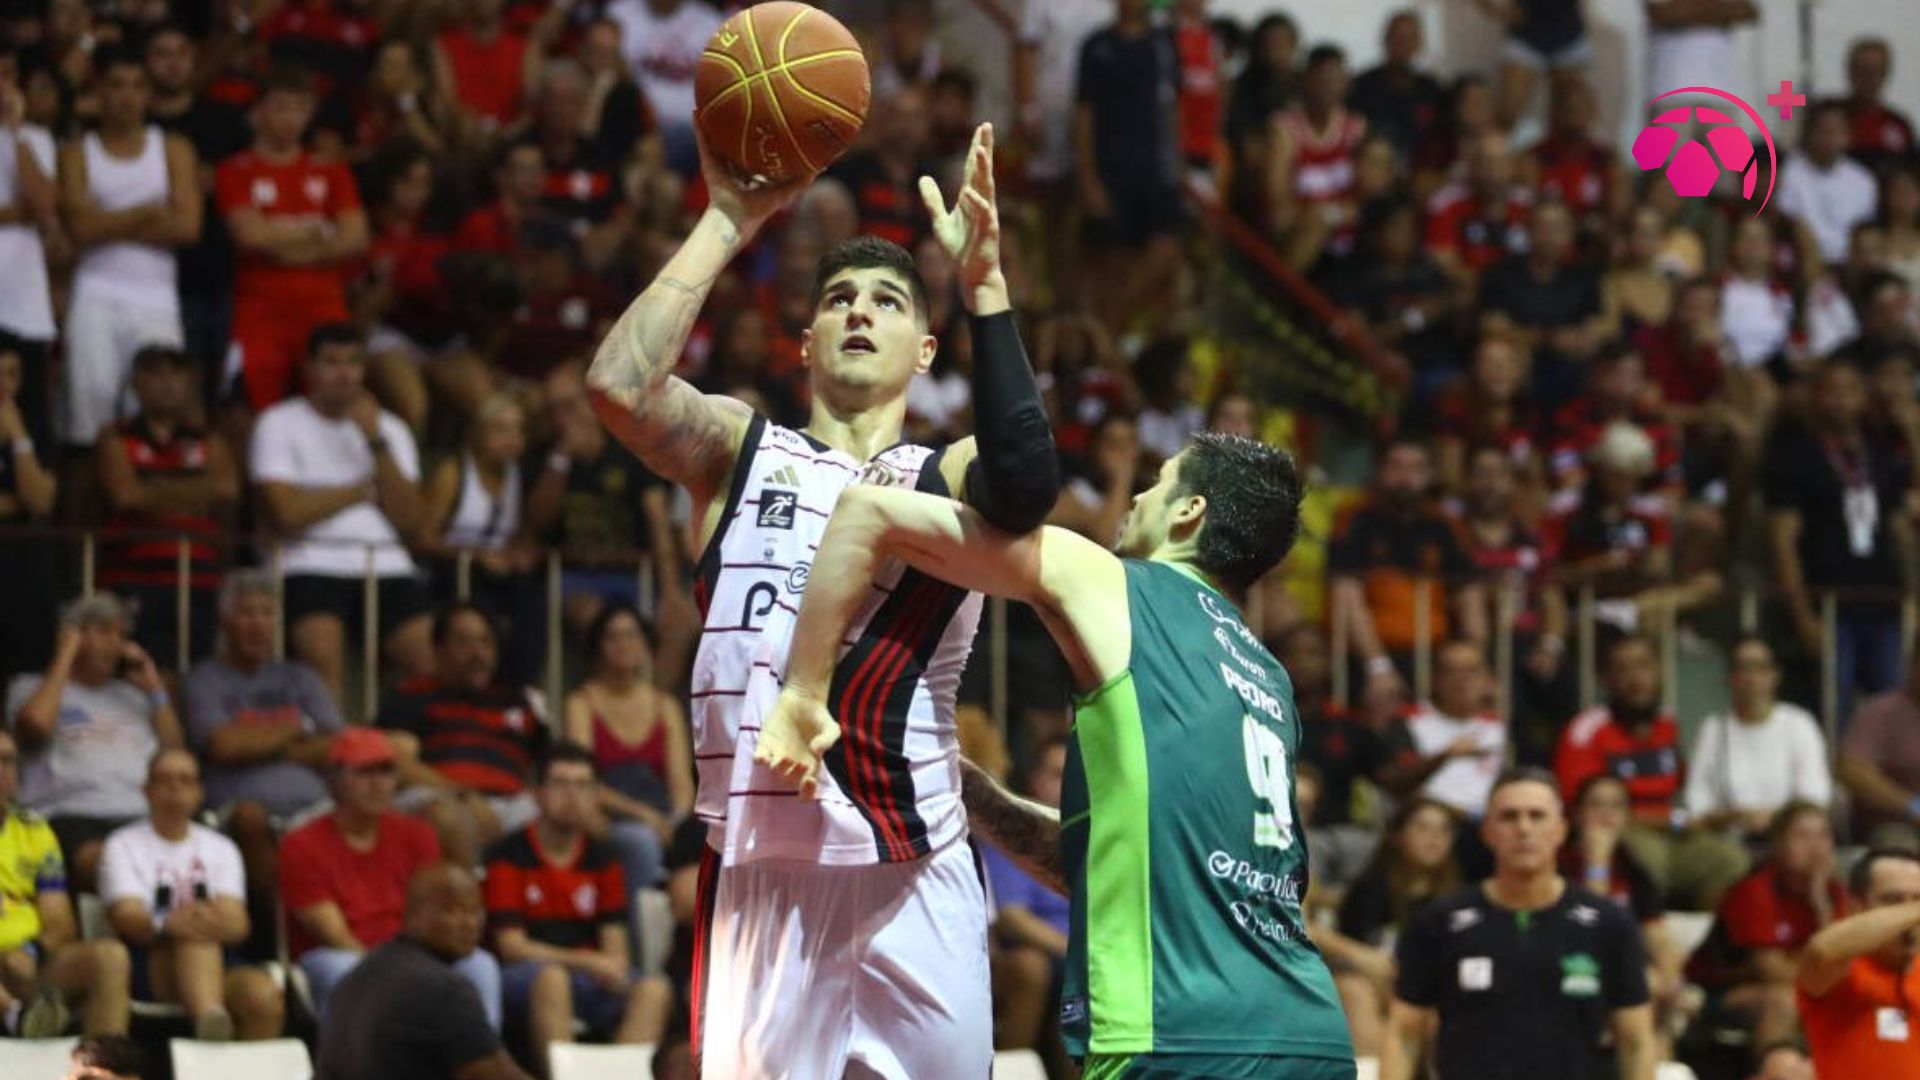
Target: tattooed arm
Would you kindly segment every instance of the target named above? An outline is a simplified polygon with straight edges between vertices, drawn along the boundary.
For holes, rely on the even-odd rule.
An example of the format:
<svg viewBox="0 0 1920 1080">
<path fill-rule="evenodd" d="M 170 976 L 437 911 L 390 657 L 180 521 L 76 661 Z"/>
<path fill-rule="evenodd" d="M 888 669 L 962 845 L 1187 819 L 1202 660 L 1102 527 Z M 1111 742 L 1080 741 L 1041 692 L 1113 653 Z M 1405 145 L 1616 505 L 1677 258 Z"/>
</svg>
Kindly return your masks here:
<svg viewBox="0 0 1920 1080">
<path fill-rule="evenodd" d="M 962 758 L 962 796 L 971 827 L 997 846 L 1025 871 L 1050 889 L 1064 895 L 1070 892 L 1060 851 L 1060 820 L 1058 810 L 1013 794 L 977 766 Z"/>
<path fill-rule="evenodd" d="M 697 505 L 704 505 L 724 488 L 751 417 L 749 407 L 731 398 L 705 394 L 672 374 L 696 318 L 720 273 L 761 227 L 807 185 L 805 179 L 776 188 L 747 190 L 703 151 L 702 161 L 712 203 L 681 247 L 617 321 L 600 344 L 587 375 L 590 400 L 601 421 L 654 472 L 687 488 Z"/>
</svg>

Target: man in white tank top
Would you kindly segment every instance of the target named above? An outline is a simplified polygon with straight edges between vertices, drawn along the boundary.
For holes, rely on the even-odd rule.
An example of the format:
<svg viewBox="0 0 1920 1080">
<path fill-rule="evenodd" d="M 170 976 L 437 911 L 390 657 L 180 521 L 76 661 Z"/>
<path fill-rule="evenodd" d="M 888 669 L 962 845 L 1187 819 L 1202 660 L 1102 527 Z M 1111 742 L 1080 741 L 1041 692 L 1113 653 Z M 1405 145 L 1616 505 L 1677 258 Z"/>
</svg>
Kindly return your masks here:
<svg viewBox="0 0 1920 1080">
<path fill-rule="evenodd" d="M 190 144 L 145 121 L 150 90 L 145 65 L 135 53 L 109 55 L 100 74 L 101 127 L 62 146 L 59 172 L 63 213 L 79 252 L 65 328 L 67 345 L 62 439 L 71 446 L 92 446 L 104 427 L 118 418 L 134 354 L 146 345 L 182 346 L 183 334 L 176 281 L 174 249 L 194 243 L 200 234 L 203 207 L 196 156 Z"/>
<path fill-rule="evenodd" d="M 1058 495 L 1058 464 L 1037 389 L 1016 331 L 999 262 L 990 126 L 980 127 L 968 156 L 966 186 L 950 211 L 930 178 L 920 182 L 940 243 L 954 260 L 974 344 L 975 437 L 937 450 L 900 444 L 908 384 L 929 367 L 939 343 L 928 333 L 925 285 L 905 250 L 866 236 L 830 250 L 816 270 L 813 321 L 800 340 L 814 395 L 810 422 L 798 432 L 776 426 L 732 398 L 704 395 L 670 373 L 703 302 L 725 265 L 800 188 L 749 190 L 702 154 L 713 203 L 691 235 L 603 341 L 587 378 L 595 412 L 652 470 L 689 489 L 706 544 L 694 585 L 704 619 L 690 700 L 700 784 L 696 811 L 708 824 L 709 853 L 702 868 L 692 1014 L 695 1049 L 705 1076 L 730 1078 L 986 1077 L 993 1056 L 984 895 L 966 840 L 952 706 L 978 617 L 979 598 L 896 564 L 880 576 L 842 653 L 831 706 L 850 736 L 830 753 L 819 800 L 797 801 L 792 786 L 752 760 L 759 719 L 775 700 L 813 550 L 840 493 L 854 483 L 880 483 L 963 497 L 1003 528 L 1023 532 L 1041 522 Z"/>
</svg>

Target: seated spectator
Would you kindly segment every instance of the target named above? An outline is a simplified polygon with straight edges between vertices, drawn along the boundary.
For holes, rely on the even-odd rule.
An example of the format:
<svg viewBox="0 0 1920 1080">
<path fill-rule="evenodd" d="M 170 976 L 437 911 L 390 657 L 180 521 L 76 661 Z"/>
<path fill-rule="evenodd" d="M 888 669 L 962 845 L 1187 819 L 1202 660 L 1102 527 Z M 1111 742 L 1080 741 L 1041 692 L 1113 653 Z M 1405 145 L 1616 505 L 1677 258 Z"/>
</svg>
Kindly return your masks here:
<svg viewBox="0 0 1920 1080">
<path fill-rule="evenodd" d="M 1046 1037 L 1057 1006 L 1066 961 L 1069 912 L 1066 899 L 1039 883 L 992 844 L 977 843 L 993 904 L 993 985 L 997 1001 L 995 1049 L 1034 1049 L 1050 1053 L 1052 1044 Z M 1067 753 L 1066 741 L 1057 737 L 1034 751 L 1021 791 L 1026 797 L 1043 805 L 1058 807 Z"/>
<path fill-rule="evenodd" d="M 1676 291 L 1674 275 L 1662 257 L 1668 231 L 1666 216 L 1657 206 L 1642 203 L 1632 210 L 1628 234 L 1601 280 L 1603 308 L 1610 326 L 1627 330 L 1664 325 L 1672 315 Z"/>
<path fill-rule="evenodd" d="M 1505 135 L 1491 129 L 1462 138 L 1460 154 L 1464 162 L 1463 176 L 1434 193 L 1426 206 L 1425 246 L 1441 267 L 1465 285 L 1472 286 L 1481 274 L 1505 257 L 1524 253 L 1528 248 L 1532 199 L 1529 191 L 1515 182 L 1513 156 Z M 1477 89 L 1485 102 L 1486 86 L 1480 81 Z"/>
<path fill-rule="evenodd" d="M 1378 852 L 1348 890 L 1339 908 L 1337 930 L 1320 930 L 1315 939 L 1332 966 L 1358 1056 L 1378 1055 L 1396 969 L 1393 952 L 1394 941 L 1426 902 L 1457 891 L 1462 877 L 1452 849 L 1458 820 L 1452 808 L 1417 795 L 1401 805 L 1390 822 Z"/>
<path fill-rule="evenodd" d="M 1524 254 L 1512 254 L 1486 268 L 1478 283 L 1482 333 L 1510 337 L 1522 351 L 1533 355 L 1529 382 L 1536 399 L 1549 409 L 1577 394 L 1582 363 L 1594 355 L 1618 330 L 1603 307 L 1600 280 L 1593 269 L 1576 261 L 1574 220 L 1565 205 L 1545 201 L 1534 208 L 1528 221 L 1529 244 Z"/>
<path fill-rule="evenodd" d="M 1360 112 L 1348 109 L 1349 70 L 1344 53 L 1335 45 L 1318 45 L 1308 54 L 1297 102 L 1272 116 L 1268 136 L 1269 156 L 1265 171 L 1269 195 L 1268 229 L 1293 267 L 1304 269 L 1315 264 L 1333 231 L 1351 225 L 1358 211 L 1354 202 L 1355 156 L 1368 131 L 1368 119 Z"/>
<path fill-rule="evenodd" d="M 909 87 L 924 89 L 942 68 L 940 43 L 935 34 L 935 5 L 929 0 L 896 0 L 887 5 L 873 76 L 876 95 L 891 95 Z"/>
<path fill-rule="evenodd" d="M 904 87 L 892 97 L 876 100 L 870 124 L 860 146 L 830 166 L 827 175 L 844 186 L 855 200 L 861 234 L 878 236 L 912 250 L 929 231 L 928 219 L 916 190 L 917 179 L 933 170 L 928 142 L 927 92 L 923 87 Z"/>
<path fill-rule="evenodd" d="M 480 890 L 469 870 L 437 863 L 415 872 L 407 882 L 401 933 L 370 952 L 336 988 L 316 1054 L 316 1080 L 355 1080 L 362 1077 L 407 1077 L 422 1080 L 532 1080 L 503 1049 L 498 1033 L 471 984 L 456 971 L 455 964 L 479 950 L 485 916 Z"/>
<path fill-rule="evenodd" d="M 502 962 L 503 1004 L 508 1014 L 527 1022 L 535 1063 L 545 1064 L 551 1044 L 571 1039 L 576 1019 L 584 1023 L 590 1036 L 622 1044 L 656 1043 L 665 1029 L 673 994 L 664 978 L 641 976 L 633 966 L 627 927 L 632 895 L 613 851 L 587 833 L 597 816 L 596 793 L 599 788 L 590 751 L 571 743 L 557 743 L 544 752 L 534 772 L 534 788 L 540 809 L 535 821 L 491 846 L 485 854 L 485 894 L 492 945 Z"/>
<path fill-rule="evenodd" d="M 457 332 L 441 264 L 452 249 L 452 238 L 429 230 L 426 219 L 436 180 L 434 159 L 421 143 L 405 138 L 381 146 L 364 169 L 373 236 L 366 267 L 355 283 L 355 321 L 370 327 L 367 383 L 379 399 L 417 433 L 425 432 L 430 403 L 425 373 L 429 350 L 450 340 Z"/>
<path fill-rule="evenodd" d="M 1920 850 L 1920 747 L 1920 641 L 1909 659 L 1905 684 L 1864 701 L 1840 738 L 1834 776 L 1846 789 L 1853 805 L 1857 830 L 1878 826 L 1886 831 L 1873 833 L 1875 845 L 1906 844 Z"/>
<path fill-rule="evenodd" d="M 430 826 L 392 810 L 398 775 L 398 756 L 390 738 L 380 731 L 356 727 L 342 732 L 329 747 L 327 761 L 333 810 L 288 834 L 281 845 L 280 890 L 288 915 L 289 952 L 307 978 L 316 1011 L 324 1022 L 333 991 L 369 952 L 400 933 L 408 881 L 418 872 L 440 861 L 440 842 Z M 479 995 L 493 1030 L 500 1027 L 500 971 L 494 956 L 478 948 L 453 964 Z"/>
<path fill-rule="evenodd" d="M 1587 369 L 1585 391 L 1556 411 L 1547 430 L 1557 436 L 1548 444 L 1552 510 L 1564 510 L 1575 498 L 1589 472 L 1589 459 L 1613 423 L 1631 424 L 1652 440 L 1654 459 L 1643 486 L 1678 495 L 1682 489 L 1680 438 L 1651 404 L 1656 395 L 1648 376 L 1647 358 L 1627 345 L 1614 345 L 1593 358 Z"/>
<path fill-rule="evenodd" d="M 1425 45 L 1421 12 L 1404 8 L 1389 15 L 1382 32 L 1382 63 L 1355 76 L 1346 101 L 1366 120 L 1369 130 L 1388 139 L 1400 160 L 1411 160 L 1415 151 L 1441 123 L 1446 95 L 1437 79 L 1414 65 Z"/>
<path fill-rule="evenodd" d="M 510 256 L 517 252 L 521 235 L 527 225 L 547 219 L 548 213 L 543 202 L 546 173 L 544 154 L 537 142 L 508 142 L 498 150 L 491 173 L 496 200 L 469 213 L 458 227 L 453 242 L 454 250 Z"/>
<path fill-rule="evenodd" d="M 125 1033 L 129 1020 L 129 960 L 125 949 L 117 940 L 81 941 L 59 844 L 44 818 L 18 805 L 20 754 L 12 732 L 0 726 L 0 895 L 6 898 L 0 909 L 0 1036 L 49 1039 L 64 1034 L 68 1024 L 67 1004 L 85 1001 L 82 1029 L 89 1035 Z"/>
<path fill-rule="evenodd" d="M 401 805 L 420 812 L 435 826 L 448 859 L 462 866 L 477 866 L 480 852 L 500 836 L 518 830 L 534 819 L 537 809 L 526 780 L 547 733 L 543 714 L 524 689 L 497 682 L 497 633 L 487 614 L 470 604 L 455 604 L 440 610 L 432 621 L 432 641 L 438 653 L 436 674 L 404 683 L 380 710 L 377 726 L 416 738 L 420 752 L 401 758 L 401 778 L 410 789 Z"/>
<path fill-rule="evenodd" d="M 1391 198 L 1364 205 L 1360 215 L 1358 257 L 1343 261 L 1327 277 L 1328 298 L 1362 318 L 1376 340 L 1403 355 L 1416 373 L 1416 409 L 1425 409 L 1446 384 L 1459 377 L 1457 326 L 1462 297 L 1456 284 L 1419 245 L 1419 212 L 1416 204 L 1403 198 Z"/>
<path fill-rule="evenodd" d="M 1349 642 L 1345 653 L 1364 664 L 1366 684 L 1363 702 L 1376 723 L 1405 697 L 1412 650 L 1422 637 L 1436 641 L 1458 636 L 1477 642 L 1487 638 L 1479 585 L 1449 521 L 1429 499 L 1434 475 L 1430 453 L 1423 443 L 1403 438 L 1388 445 L 1380 456 L 1373 489 L 1365 501 L 1349 509 L 1337 526 L 1327 554 L 1332 603 L 1343 607 Z M 1422 606 L 1415 594 L 1425 592 L 1425 625 L 1415 625 Z"/>
<path fill-rule="evenodd" d="M 581 34 L 578 57 L 587 77 L 587 98 L 581 117 L 581 131 L 588 136 L 597 152 L 621 164 L 637 158 L 649 172 L 664 164 L 658 123 L 639 86 L 627 71 L 622 52 L 622 30 L 619 21 L 605 15 L 588 23 Z"/>
<path fill-rule="evenodd" d="M 539 48 L 504 23 L 505 0 L 467 0 L 457 8 L 456 20 L 439 34 L 435 42 L 436 77 L 442 96 L 473 118 L 483 132 L 510 126 L 523 115 L 526 91 L 533 83 L 543 56 Z"/>
<path fill-rule="evenodd" d="M 1783 359 L 1795 323 L 1797 303 L 1791 283 L 1779 273 L 1774 260 L 1774 226 L 1768 219 L 1762 218 L 1741 221 L 1734 231 L 1728 255 L 1726 274 L 1721 283 L 1719 321 L 1729 345 L 1729 361 L 1747 369 L 1764 369 Z"/>
<path fill-rule="evenodd" d="M 1661 711 L 1662 677 L 1659 655 L 1651 638 L 1629 635 L 1617 639 L 1605 653 L 1602 669 L 1605 701 L 1572 718 L 1561 738 L 1553 769 L 1569 802 L 1593 775 L 1612 775 L 1624 781 L 1632 802 L 1632 821 L 1627 825 L 1624 843 L 1670 903 L 1681 899 L 1704 908 L 1716 905 L 1725 889 L 1747 870 L 1747 859 L 1740 847 L 1713 830 L 1683 828 L 1679 802 L 1684 772 L 1676 721 Z"/>
<path fill-rule="evenodd" d="M 1190 436 L 1204 428 L 1205 412 L 1198 402 L 1199 394 L 1190 351 L 1193 341 L 1183 336 L 1168 336 L 1149 344 L 1134 362 L 1134 374 L 1142 399 L 1142 407 L 1136 419 L 1139 440 L 1143 453 L 1143 468 L 1155 472 L 1161 463 L 1177 455 Z"/>
<path fill-rule="evenodd" d="M 428 75 L 428 58 L 410 39 L 390 35 L 375 49 L 364 87 L 353 94 L 351 119 L 340 124 L 351 141 L 346 154 L 359 165 L 370 154 L 377 159 L 382 147 L 394 141 L 406 141 L 435 156 L 447 153 L 449 140 L 458 135 L 453 104 L 443 98 L 439 83 Z"/>
<path fill-rule="evenodd" d="M 11 572 L 0 576 L 0 608 L 9 614 L 0 621 L 0 678 L 10 677 L 15 672 L 43 666 L 50 650 L 43 626 L 55 618 L 58 601 L 56 576 L 50 546 L 32 537 L 0 537 L 0 557 Z M 0 441 L 6 444 L 0 451 L 0 529 L 8 529 L 43 520 L 53 512 L 58 482 L 53 471 L 42 463 L 20 401 L 25 376 L 21 348 L 7 340 L 5 328 L 0 325 Z M 0 238 L 11 227 L 0 226 Z"/>
<path fill-rule="evenodd" d="M 462 454 L 439 462 L 422 485 L 422 526 L 417 547 L 443 555 L 434 587 L 440 601 L 450 601 L 459 589 L 459 574 L 465 573 L 468 596 L 506 623 L 506 644 L 502 660 L 502 677 L 511 684 L 524 685 L 538 681 L 546 658 L 545 584 L 538 572 L 543 563 L 526 530 L 521 463 L 526 449 L 524 410 L 517 400 L 503 393 L 488 398 L 476 415 Z M 462 551 L 472 557 L 463 571 L 453 562 Z"/>
<path fill-rule="evenodd" d="M 366 348 L 360 332 L 349 324 L 329 324 L 313 332 L 304 369 L 307 394 L 278 404 L 260 416 L 252 435 L 250 470 L 264 514 L 286 541 L 282 556 L 289 647 L 293 655 L 316 668 L 337 700 L 341 700 L 348 634 L 363 626 L 364 579 L 370 573 L 377 579 L 379 628 L 387 658 L 408 677 L 419 677 L 430 664 L 426 591 L 402 539 L 411 534 L 418 511 L 419 460 L 412 433 L 365 390 Z"/>
<path fill-rule="evenodd" d="M 1320 792 L 1311 830 L 1315 888 L 1336 905 L 1344 890 L 1369 863 L 1380 843 L 1376 795 L 1369 787 L 1378 784 L 1388 760 L 1388 750 L 1378 731 L 1349 710 L 1331 701 L 1331 665 L 1326 634 L 1317 624 L 1302 619 L 1280 633 L 1272 648 L 1292 679 L 1296 709 L 1301 720 L 1301 741 L 1297 753 L 1299 762 L 1316 768 Z"/>
<path fill-rule="evenodd" d="M 1444 492 L 1459 493 L 1466 489 L 1468 450 L 1480 446 L 1494 446 L 1506 452 L 1526 485 L 1530 508 L 1538 502 L 1543 474 L 1538 449 L 1541 444 L 1538 420 L 1526 387 L 1526 359 L 1508 338 L 1490 336 L 1480 338 L 1465 378 L 1443 392 L 1438 401 L 1435 438 L 1439 483 Z"/>
<path fill-rule="evenodd" d="M 581 246 L 564 222 L 551 216 L 526 223 L 518 243 L 516 269 L 521 298 L 497 357 L 497 370 L 482 371 L 469 381 L 474 388 L 498 387 L 504 384 L 501 374 L 531 382 L 546 378 L 557 365 L 572 357 L 591 355 L 621 313 L 623 299 L 583 260 Z M 442 400 L 452 403 L 463 414 L 472 414 L 482 402 L 471 399 L 474 392 L 443 377 L 438 384 Z"/>
<path fill-rule="evenodd" d="M 1880 202 L 1880 216 L 1887 238 L 1887 269 L 1901 277 L 1912 291 L 1920 292 L 1920 163 L 1891 171 L 1883 181 Z"/>
<path fill-rule="evenodd" d="M 1579 72 L 1565 72 L 1552 80 L 1549 90 L 1549 127 L 1545 136 L 1528 151 L 1526 167 L 1533 175 L 1537 196 L 1542 202 L 1559 201 L 1571 211 L 1583 249 L 1604 250 L 1611 222 L 1622 216 L 1630 198 L 1620 158 L 1609 142 L 1593 135 L 1598 115 L 1593 87 Z"/>
<path fill-rule="evenodd" d="M 1671 1056 L 1671 1033 L 1684 1028 L 1688 1017 L 1682 1015 L 1685 980 L 1681 971 L 1688 957 L 1678 949 L 1667 932 L 1664 902 L 1651 878 L 1622 843 L 1630 818 L 1630 799 L 1625 783 L 1615 776 L 1599 774 L 1589 778 L 1579 791 L 1572 808 L 1572 832 L 1558 859 L 1563 875 L 1589 892 L 1615 901 L 1640 927 L 1647 959 L 1647 979 L 1656 1015 L 1655 1033 L 1663 1049 L 1663 1058 Z"/>
<path fill-rule="evenodd" d="M 587 677 L 565 701 L 564 730 L 567 740 L 590 749 L 600 781 L 599 808 L 611 822 L 607 837 L 624 869 L 630 888 L 649 888 L 661 883 L 662 854 L 680 820 L 692 811 L 695 793 L 692 754 L 686 716 L 678 700 L 654 685 L 655 664 L 647 633 L 639 614 L 629 606 L 615 604 L 603 609 L 585 637 Z"/>
<path fill-rule="evenodd" d="M 1920 927 L 1920 860 L 1913 851 L 1875 848 L 1857 859 L 1849 875 L 1850 906 L 1855 912 L 1816 933 L 1804 951 L 1796 981 L 1799 1008 L 1818 1075 L 1832 1077 L 1912 1075 L 1920 1065 L 1920 1041 L 1908 1023 L 1914 994 L 1920 993 L 1920 968 L 1916 968 L 1916 929 Z"/>
<path fill-rule="evenodd" d="M 205 656 L 211 651 L 215 618 L 214 592 L 225 556 L 215 545 L 241 492 L 237 467 L 225 438 L 200 426 L 199 375 L 187 356 L 176 347 L 148 346 L 133 355 L 131 385 L 140 409 L 135 415 L 101 430 L 95 457 L 111 514 L 105 530 L 110 541 L 102 555 L 99 583 L 131 600 L 137 609 L 134 638 L 162 663 L 175 664 L 184 656 Z M 189 541 L 188 643 L 179 641 L 178 621 L 180 541 Z"/>
<path fill-rule="evenodd" d="M 55 655 L 44 675 L 18 675 L 8 688 L 6 714 L 21 752 L 21 804 L 49 820 L 79 890 L 93 890 L 103 841 L 118 827 L 144 816 L 147 806 L 142 790 L 148 763 L 159 750 L 183 745 L 181 727 L 169 695 L 150 656 L 126 638 L 131 620 L 125 604 L 108 592 L 70 603 L 62 616 Z"/>
<path fill-rule="evenodd" d="M 249 936 L 244 871 L 238 848 L 227 837 L 192 820 L 203 804 L 198 762 L 186 748 L 169 748 L 154 756 L 145 782 L 150 819 L 121 827 L 108 838 L 101 863 L 100 892 L 112 928 L 133 954 L 135 995 L 184 1006 L 198 1040 L 266 1039 L 280 1036 L 284 1018 L 283 992 L 263 968 L 229 967 L 224 952 Z"/>
<path fill-rule="evenodd" d="M 1827 749 L 1817 720 L 1800 706 L 1778 700 L 1779 672 L 1771 647 L 1757 636 L 1738 638 L 1730 652 L 1731 708 L 1705 718 L 1695 735 L 1685 792 L 1686 809 L 1696 825 L 1724 829 L 1752 843 L 1764 835 L 1774 814 L 1791 801 L 1826 807 L 1831 803 L 1833 779 L 1829 771 Z"/>
<path fill-rule="evenodd" d="M 1847 910 L 1846 892 L 1836 874 L 1832 830 L 1824 807 L 1792 802 L 1778 812 L 1769 831 L 1769 856 L 1728 891 L 1717 908 L 1714 926 L 1687 966 L 1688 977 L 1714 994 L 1718 1007 L 1751 1015 L 1755 1042 L 1762 1045 L 1792 1035 L 1797 1021 L 1794 984 L 1802 953 L 1811 938 Z"/>
<path fill-rule="evenodd" d="M 1066 482 L 1048 523 L 1074 531 L 1104 544 L 1115 538 L 1131 507 L 1142 460 L 1137 423 L 1130 414 L 1110 411 L 1092 426 L 1087 453 L 1079 456 L 1077 466 L 1069 462 Z"/>
<path fill-rule="evenodd" d="M 695 101 L 694 74 L 705 45 L 722 24 L 723 17 L 711 6 L 691 0 L 617 0 L 606 5 L 606 15 L 620 25 L 621 43 L 631 75 L 638 81 L 652 112 L 660 122 L 666 163 L 680 174 L 690 176 L 698 172 L 698 157 L 692 122 Z"/>
<path fill-rule="evenodd" d="M 1878 173 L 1913 164 L 1920 150 L 1911 121 L 1903 112 L 1885 102 L 1883 96 L 1893 65 L 1890 46 L 1884 37 L 1858 37 L 1850 43 L 1845 64 L 1849 95 L 1842 101 L 1849 123 L 1848 153 L 1863 166 Z"/>
<path fill-rule="evenodd" d="M 1434 647 L 1432 701 L 1420 703 L 1395 721 L 1384 737 L 1389 761 L 1381 774 L 1382 785 L 1397 796 L 1405 797 L 1417 792 L 1422 798 L 1443 804 L 1467 820 L 1477 820 L 1485 813 L 1487 793 L 1505 765 L 1509 732 L 1503 720 L 1487 709 L 1493 691 L 1480 646 L 1469 641 L 1452 640 Z"/>
<path fill-rule="evenodd" d="M 583 128 L 588 101 L 588 78 L 584 69 L 573 59 L 550 60 L 540 72 L 529 136 L 540 144 L 546 169 L 545 206 L 573 237 L 578 238 L 585 266 L 596 272 L 603 271 L 632 237 L 637 208 L 627 199 L 624 172 L 628 159 L 608 152 Z"/>
<path fill-rule="evenodd" d="M 1874 217 L 1878 195 L 1877 183 L 1866 167 L 1846 156 L 1850 134 L 1846 106 L 1836 102 L 1822 102 L 1813 106 L 1806 115 L 1802 149 L 1781 162 L 1776 196 L 1780 211 L 1800 221 L 1813 232 L 1822 259 L 1829 265 L 1841 263 L 1846 258 L 1852 229 Z"/>
</svg>

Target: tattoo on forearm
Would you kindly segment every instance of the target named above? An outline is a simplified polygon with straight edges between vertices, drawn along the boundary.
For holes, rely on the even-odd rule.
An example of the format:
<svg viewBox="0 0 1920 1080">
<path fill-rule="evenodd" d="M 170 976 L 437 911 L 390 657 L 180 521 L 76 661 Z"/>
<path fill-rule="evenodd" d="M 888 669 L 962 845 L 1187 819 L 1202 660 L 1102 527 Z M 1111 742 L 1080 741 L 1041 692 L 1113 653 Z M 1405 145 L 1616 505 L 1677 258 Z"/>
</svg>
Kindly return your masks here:
<svg viewBox="0 0 1920 1080">
<path fill-rule="evenodd" d="M 1064 862 L 1060 854 L 1060 825 L 1058 811 L 1013 795 L 977 767 L 963 766 L 962 798 L 972 824 L 1025 868 L 1058 892 L 1068 892 Z"/>
</svg>

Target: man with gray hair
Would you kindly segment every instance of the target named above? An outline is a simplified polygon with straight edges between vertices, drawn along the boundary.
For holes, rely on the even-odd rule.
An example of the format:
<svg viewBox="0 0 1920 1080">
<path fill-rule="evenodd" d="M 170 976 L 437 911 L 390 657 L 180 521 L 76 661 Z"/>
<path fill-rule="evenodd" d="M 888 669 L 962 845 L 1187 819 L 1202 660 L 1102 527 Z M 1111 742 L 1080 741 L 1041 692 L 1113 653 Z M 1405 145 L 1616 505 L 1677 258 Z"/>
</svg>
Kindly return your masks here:
<svg viewBox="0 0 1920 1080">
<path fill-rule="evenodd" d="M 225 819 L 228 831 L 242 850 L 256 925 L 271 925 L 272 891 L 277 879 L 276 830 L 326 801 L 329 791 L 321 773 L 332 737 L 345 726 L 338 707 L 316 671 L 303 663 L 274 657 L 280 607 L 271 575 L 259 570 L 237 570 L 227 576 L 219 596 L 220 630 L 216 653 L 190 670 L 183 687 L 188 742 L 206 763 L 206 802 Z"/>
<path fill-rule="evenodd" d="M 144 785 L 148 761 L 161 749 L 182 746 L 181 728 L 169 695 L 151 657 L 128 637 L 132 615 L 123 601 L 109 593 L 97 593 L 74 602 L 63 612 L 54 657 L 44 674 L 17 676 L 8 689 L 5 714 L 15 733 L 21 755 L 21 804 L 47 818 L 73 871 L 75 891 L 92 891 L 105 837 L 121 825 L 145 816 Z"/>
</svg>

